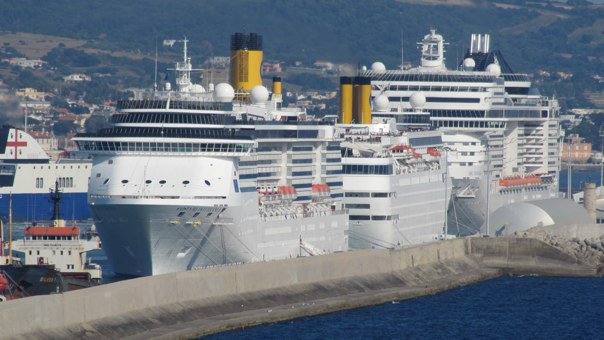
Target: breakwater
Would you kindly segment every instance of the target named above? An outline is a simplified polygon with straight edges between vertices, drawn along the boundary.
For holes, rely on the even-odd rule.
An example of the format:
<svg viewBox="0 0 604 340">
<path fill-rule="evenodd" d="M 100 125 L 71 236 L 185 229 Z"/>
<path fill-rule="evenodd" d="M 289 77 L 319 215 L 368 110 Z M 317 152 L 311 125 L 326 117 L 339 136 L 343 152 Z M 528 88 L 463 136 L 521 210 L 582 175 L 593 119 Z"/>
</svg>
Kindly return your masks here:
<svg viewBox="0 0 604 340">
<path fill-rule="evenodd" d="M 168 338 L 181 337 L 193 337 L 239 327 L 352 308 L 432 294 L 506 274 L 530 274 L 561 276 L 597 276 L 597 269 L 541 241 L 529 238 L 468 238 L 458 239 L 395 250 L 364 250 L 307 258 L 274 261 L 235 266 L 228 266 L 135 279 L 58 295 L 32 297 L 0 304 L 0 337 L 43 337 L 47 338 L 100 337 Z"/>
</svg>

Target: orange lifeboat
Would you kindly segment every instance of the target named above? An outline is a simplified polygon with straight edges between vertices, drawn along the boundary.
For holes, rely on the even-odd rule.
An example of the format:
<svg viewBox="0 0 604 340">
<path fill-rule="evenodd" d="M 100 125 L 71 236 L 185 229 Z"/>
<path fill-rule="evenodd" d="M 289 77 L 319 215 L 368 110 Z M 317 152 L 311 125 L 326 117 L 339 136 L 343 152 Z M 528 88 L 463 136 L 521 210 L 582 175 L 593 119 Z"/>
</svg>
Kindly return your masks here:
<svg viewBox="0 0 604 340">
<path fill-rule="evenodd" d="M 427 149 L 427 153 L 432 156 L 435 157 L 440 157 L 441 155 L 440 151 L 433 147 L 428 147 Z"/>
<path fill-rule="evenodd" d="M 292 186 L 279 186 L 278 190 L 278 194 L 281 195 L 286 198 L 294 198 L 296 195 L 297 194 L 296 189 Z"/>
<path fill-rule="evenodd" d="M 313 184 L 312 187 L 312 193 L 321 196 L 328 196 L 330 193 L 330 187 L 326 184 Z"/>
<path fill-rule="evenodd" d="M 500 178 L 499 181 L 499 185 L 504 187 L 511 186 L 523 186 L 539 184 L 541 183 L 541 178 L 538 176 L 527 176 L 523 177 L 519 176 L 514 176 L 512 177 L 508 177 Z"/>
</svg>

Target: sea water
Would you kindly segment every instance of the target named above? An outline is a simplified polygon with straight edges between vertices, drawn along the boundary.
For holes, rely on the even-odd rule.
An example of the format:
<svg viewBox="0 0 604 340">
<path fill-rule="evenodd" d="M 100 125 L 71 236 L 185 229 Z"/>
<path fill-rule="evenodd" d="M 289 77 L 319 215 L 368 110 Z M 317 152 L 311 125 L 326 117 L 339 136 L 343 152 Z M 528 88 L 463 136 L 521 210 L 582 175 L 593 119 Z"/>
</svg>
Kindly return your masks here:
<svg viewBox="0 0 604 340">
<path fill-rule="evenodd" d="M 533 276 L 505 277 L 479 283 L 439 294 L 403 301 L 394 301 L 379 305 L 312 317 L 308 317 L 261 326 L 221 333 L 210 337 L 216 339 L 246 338 L 251 339 L 451 339 L 590 339 L 604 338 L 604 278 L 549 278 Z"/>
</svg>

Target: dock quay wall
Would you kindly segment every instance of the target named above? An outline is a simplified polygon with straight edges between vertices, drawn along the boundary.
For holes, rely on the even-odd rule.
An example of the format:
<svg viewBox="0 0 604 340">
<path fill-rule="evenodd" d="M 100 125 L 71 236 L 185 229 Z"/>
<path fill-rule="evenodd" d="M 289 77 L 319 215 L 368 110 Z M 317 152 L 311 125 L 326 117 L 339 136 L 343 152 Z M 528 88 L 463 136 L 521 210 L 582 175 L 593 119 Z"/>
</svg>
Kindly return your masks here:
<svg viewBox="0 0 604 340">
<path fill-rule="evenodd" d="M 0 303 L 0 337 L 33 338 L 131 337 L 154 338 L 195 337 L 234 328 L 335 311 L 432 294 L 506 274 L 527 274 L 566 276 L 595 276 L 596 269 L 581 263 L 575 258 L 541 241 L 527 238 L 467 238 L 456 239 L 393 250 L 361 250 L 311 257 L 218 267 L 139 278 L 56 295 L 38 296 Z"/>
</svg>

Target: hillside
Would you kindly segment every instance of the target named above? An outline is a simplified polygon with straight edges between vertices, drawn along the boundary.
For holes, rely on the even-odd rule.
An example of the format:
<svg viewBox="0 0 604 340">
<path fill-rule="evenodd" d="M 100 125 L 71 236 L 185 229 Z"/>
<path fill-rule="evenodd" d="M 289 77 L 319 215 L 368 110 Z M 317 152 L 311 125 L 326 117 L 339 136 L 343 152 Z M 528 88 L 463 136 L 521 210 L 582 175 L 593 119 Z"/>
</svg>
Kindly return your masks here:
<svg viewBox="0 0 604 340">
<path fill-rule="evenodd" d="M 154 0 L 134 0 L 126 2 L 116 0 L 82 1 L 55 0 L 41 5 L 35 0 L 10 1 L 0 0 L 0 31 L 31 33 L 68 38 L 64 45 L 92 55 L 102 55 L 99 65 L 129 64 L 133 68 L 143 61 L 149 71 L 157 40 L 187 36 L 191 41 L 191 51 L 196 65 L 212 55 L 227 55 L 230 34 L 237 31 L 258 32 L 264 35 L 265 58 L 290 62 L 298 60 L 308 64 L 318 60 L 364 64 L 379 60 L 394 68 L 400 61 L 401 31 L 404 38 L 405 59 L 417 63 L 418 57 L 415 44 L 431 27 L 436 27 L 450 43 L 447 62 L 450 68 L 455 66 L 467 48 L 470 33 L 491 33 L 492 48 L 501 49 L 515 70 L 528 73 L 544 70 L 553 75 L 542 79 L 544 92 L 559 95 L 568 106 L 589 106 L 585 91 L 598 104 L 604 87 L 591 77 L 597 74 L 604 75 L 604 6 L 575 1 L 564 3 L 512 0 L 491 1 L 481 0 L 330 0 L 184 0 L 177 2 Z M 0 35 L 0 44 L 12 46 L 21 53 L 39 56 L 44 49 L 26 51 L 11 34 Z M 132 77 L 122 81 L 122 85 L 149 83 L 152 75 L 127 71 Z M 556 76 L 557 71 L 573 75 L 566 79 Z"/>
</svg>

